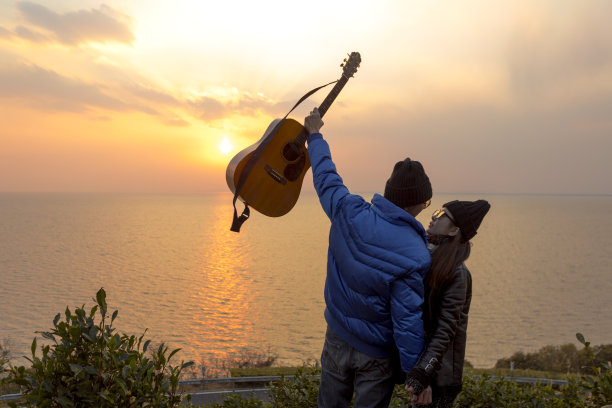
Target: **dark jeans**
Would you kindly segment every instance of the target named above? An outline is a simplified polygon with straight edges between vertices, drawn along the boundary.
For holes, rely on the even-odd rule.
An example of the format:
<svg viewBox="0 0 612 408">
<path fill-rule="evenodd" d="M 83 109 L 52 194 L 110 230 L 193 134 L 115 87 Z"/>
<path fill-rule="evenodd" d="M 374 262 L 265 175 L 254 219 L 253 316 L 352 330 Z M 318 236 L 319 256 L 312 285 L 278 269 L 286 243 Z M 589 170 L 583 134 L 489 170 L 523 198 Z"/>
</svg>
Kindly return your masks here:
<svg viewBox="0 0 612 408">
<path fill-rule="evenodd" d="M 367 355 L 355 349 L 339 337 L 328 327 L 321 359 L 322 372 L 318 398 L 318 408 L 346 408 L 349 404 L 355 390 L 354 408 L 385 408 L 389 405 L 395 384 L 392 377 L 391 358 L 375 358 Z"/>
</svg>

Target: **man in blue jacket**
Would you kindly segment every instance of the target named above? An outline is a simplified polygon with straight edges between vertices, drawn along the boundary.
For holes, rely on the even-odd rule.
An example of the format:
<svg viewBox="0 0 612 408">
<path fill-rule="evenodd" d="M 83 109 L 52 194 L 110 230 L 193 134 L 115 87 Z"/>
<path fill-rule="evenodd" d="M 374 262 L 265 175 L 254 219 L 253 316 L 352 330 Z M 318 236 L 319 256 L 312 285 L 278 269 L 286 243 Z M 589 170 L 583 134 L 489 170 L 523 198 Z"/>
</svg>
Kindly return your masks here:
<svg viewBox="0 0 612 408">
<path fill-rule="evenodd" d="M 308 133 L 308 152 L 312 168 L 314 185 L 324 211 L 331 220 L 325 290 L 327 331 L 321 358 L 322 373 L 318 399 L 319 407 L 348 407 L 355 391 L 354 408 L 388 407 L 395 383 L 392 368 L 392 355 L 395 343 L 398 347 L 403 372 L 408 372 L 416 362 L 424 344 L 424 332 L 421 311 L 424 294 L 423 280 L 431 261 L 425 230 L 415 217 L 428 206 L 432 195 L 431 184 L 420 163 L 408 158 L 395 164 L 391 176 L 386 184 L 384 197 L 376 193 L 370 203 L 357 195 L 350 194 L 337 172 L 327 143 L 319 132 L 323 123 L 316 107 L 303 123 Z"/>
</svg>

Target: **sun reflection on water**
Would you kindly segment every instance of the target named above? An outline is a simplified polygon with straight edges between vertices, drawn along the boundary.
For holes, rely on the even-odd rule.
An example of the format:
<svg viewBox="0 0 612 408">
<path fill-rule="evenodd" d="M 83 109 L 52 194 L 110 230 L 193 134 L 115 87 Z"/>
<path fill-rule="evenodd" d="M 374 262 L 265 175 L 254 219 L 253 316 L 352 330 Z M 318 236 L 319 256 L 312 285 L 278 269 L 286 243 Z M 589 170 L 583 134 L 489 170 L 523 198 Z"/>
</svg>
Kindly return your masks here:
<svg viewBox="0 0 612 408">
<path fill-rule="evenodd" d="M 201 270 L 192 286 L 194 290 L 190 302 L 191 306 L 189 330 L 193 335 L 193 347 L 192 354 L 201 357 L 195 364 L 214 365 L 243 349 L 249 347 L 247 334 L 253 326 L 252 312 L 254 308 L 252 282 L 247 273 L 250 267 L 248 252 L 235 233 L 228 230 L 227 207 L 217 206 L 211 218 L 215 222 L 201 247 Z M 224 351 L 219 349 L 218 344 L 226 344 Z"/>
</svg>

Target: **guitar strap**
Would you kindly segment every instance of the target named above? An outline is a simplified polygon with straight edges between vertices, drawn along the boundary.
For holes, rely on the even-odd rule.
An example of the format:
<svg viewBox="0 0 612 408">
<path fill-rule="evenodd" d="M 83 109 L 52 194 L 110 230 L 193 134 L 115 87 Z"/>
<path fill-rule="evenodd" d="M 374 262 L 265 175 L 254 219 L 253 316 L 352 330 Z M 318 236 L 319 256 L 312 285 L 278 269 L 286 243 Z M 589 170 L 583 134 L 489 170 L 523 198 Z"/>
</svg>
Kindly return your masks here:
<svg viewBox="0 0 612 408">
<path fill-rule="evenodd" d="M 236 232 L 240 232 L 241 225 L 250 217 L 250 210 L 247 202 L 245 204 L 245 208 L 240 216 L 237 215 L 236 202 L 240 192 L 248 176 L 256 163 L 285 120 L 292 111 L 306 99 L 319 90 L 339 81 L 337 80 L 313 89 L 300 98 L 290 111 L 283 117 L 265 139 L 260 144 L 250 156 L 241 173 L 235 192 L 233 199 L 233 203 L 234 211 L 232 224 L 230 230 Z"/>
</svg>

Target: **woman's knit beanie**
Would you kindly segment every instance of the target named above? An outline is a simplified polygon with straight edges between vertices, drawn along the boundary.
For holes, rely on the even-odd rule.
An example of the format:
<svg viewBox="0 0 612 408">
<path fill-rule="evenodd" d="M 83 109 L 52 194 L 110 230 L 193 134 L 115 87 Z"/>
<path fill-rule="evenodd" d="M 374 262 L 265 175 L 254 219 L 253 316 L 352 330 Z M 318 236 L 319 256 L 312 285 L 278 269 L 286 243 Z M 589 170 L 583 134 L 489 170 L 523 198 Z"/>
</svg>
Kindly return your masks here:
<svg viewBox="0 0 612 408">
<path fill-rule="evenodd" d="M 420 162 L 411 160 L 409 157 L 404 160 L 396 163 L 394 167 L 391 175 L 386 184 L 384 197 L 399 207 L 404 208 L 417 204 L 424 203 L 432 197 L 432 188 L 429 179 L 424 170 Z"/>
<path fill-rule="evenodd" d="M 474 237 L 484 217 L 490 209 L 490 205 L 486 200 L 482 200 L 474 201 L 461 201 L 455 200 L 447 203 L 442 206 L 449 210 L 456 226 L 461 230 L 462 241 L 468 241 Z"/>
</svg>

